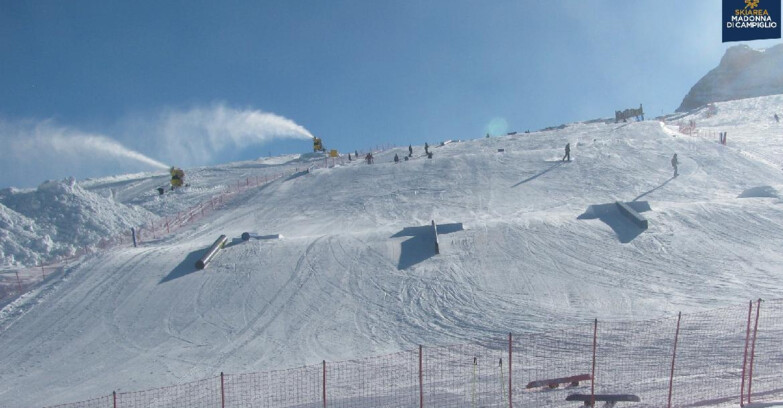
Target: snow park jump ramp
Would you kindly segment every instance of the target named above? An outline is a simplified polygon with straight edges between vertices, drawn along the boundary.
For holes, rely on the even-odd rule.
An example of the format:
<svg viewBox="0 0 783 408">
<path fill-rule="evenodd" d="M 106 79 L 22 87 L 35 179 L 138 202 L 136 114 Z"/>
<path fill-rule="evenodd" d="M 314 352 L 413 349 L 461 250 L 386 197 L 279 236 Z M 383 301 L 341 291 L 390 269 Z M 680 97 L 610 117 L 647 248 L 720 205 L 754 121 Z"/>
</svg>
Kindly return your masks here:
<svg viewBox="0 0 783 408">
<path fill-rule="evenodd" d="M 40 406 L 87 400 L 92 397 L 185 383 L 228 373 L 266 372 L 330 361 L 343 361 L 431 346 L 482 341 L 509 333 L 548 333 L 594 320 L 635 321 L 736 305 L 750 298 L 783 298 L 783 255 L 783 207 L 777 197 L 736 198 L 749 187 L 766 186 L 781 190 L 783 179 L 777 160 L 783 153 L 777 128 L 763 123 L 764 107 L 780 106 L 780 96 L 754 99 L 754 109 L 747 109 L 748 101 L 718 103 L 716 116 L 695 119 L 702 128 L 730 132 L 726 147 L 711 139 L 677 134 L 675 125 L 651 121 L 618 125 L 599 122 L 569 124 L 561 129 L 454 142 L 433 149 L 434 157 L 393 164 L 394 153 L 404 155 L 407 147 L 375 154 L 375 165 L 353 162 L 270 183 L 265 189 L 245 192 L 229 205 L 158 240 L 90 255 L 2 310 L 0 317 L 1 406 Z M 619 242 L 616 232 L 601 219 L 578 219 L 590 205 L 630 200 L 643 196 L 654 210 L 644 213 L 650 227 L 627 242 Z M 392 237 L 408 226 L 428 226 L 433 219 L 439 224 L 464 223 L 465 230 L 439 236 L 441 253 L 400 269 L 401 244 L 410 237 Z M 249 229 L 260 235 L 279 234 L 286 239 L 245 241 L 229 246 L 205 268 L 165 279 L 194 253 L 206 249 L 220 233 L 233 240 Z M 253 176 L 263 168 L 227 166 L 199 171 L 218 183 L 225 173 Z M 153 203 L 163 208 L 189 200 L 185 191 Z M 680 176 L 656 190 L 671 177 L 670 157 L 676 152 L 681 159 Z M 548 171 L 569 142 L 573 161 Z M 735 370 L 734 355 L 714 361 Z M 658 341 L 669 344 L 669 332 Z"/>
</svg>

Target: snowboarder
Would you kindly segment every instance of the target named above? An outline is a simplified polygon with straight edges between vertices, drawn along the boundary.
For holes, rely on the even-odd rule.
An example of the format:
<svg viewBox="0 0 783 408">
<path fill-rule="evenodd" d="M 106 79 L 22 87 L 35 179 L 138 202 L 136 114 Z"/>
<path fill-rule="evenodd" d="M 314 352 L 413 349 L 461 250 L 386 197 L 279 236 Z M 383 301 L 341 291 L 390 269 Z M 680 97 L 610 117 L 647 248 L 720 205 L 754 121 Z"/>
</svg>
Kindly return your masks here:
<svg viewBox="0 0 783 408">
<path fill-rule="evenodd" d="M 674 169 L 674 176 L 672 177 L 677 177 L 678 175 L 678 166 L 679 162 L 677 156 L 676 152 L 671 159 L 671 164 Z"/>
<path fill-rule="evenodd" d="M 566 161 L 570 162 L 570 143 L 567 143 L 565 146 L 565 153 L 562 159 L 562 161 Z"/>
<path fill-rule="evenodd" d="M 394 158 L 394 162 L 397 163 L 399 163 L 399 159 L 398 154 L 395 154 Z"/>
<path fill-rule="evenodd" d="M 409 157 L 412 157 L 412 151 L 413 153 L 412 146 L 412 145 L 409 145 Z"/>
</svg>

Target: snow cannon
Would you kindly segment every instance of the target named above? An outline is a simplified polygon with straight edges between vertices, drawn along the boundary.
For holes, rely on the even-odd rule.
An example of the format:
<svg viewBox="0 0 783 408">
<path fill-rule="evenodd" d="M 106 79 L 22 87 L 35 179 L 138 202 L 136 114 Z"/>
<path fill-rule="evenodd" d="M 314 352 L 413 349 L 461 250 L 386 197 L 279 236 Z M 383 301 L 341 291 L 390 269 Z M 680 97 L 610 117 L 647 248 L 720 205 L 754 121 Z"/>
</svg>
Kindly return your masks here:
<svg viewBox="0 0 783 408">
<path fill-rule="evenodd" d="M 206 266 L 214 257 L 225 245 L 227 239 L 226 235 L 221 235 L 212 245 L 204 256 L 196 262 L 195 267 L 200 270 L 204 269 Z"/>
</svg>

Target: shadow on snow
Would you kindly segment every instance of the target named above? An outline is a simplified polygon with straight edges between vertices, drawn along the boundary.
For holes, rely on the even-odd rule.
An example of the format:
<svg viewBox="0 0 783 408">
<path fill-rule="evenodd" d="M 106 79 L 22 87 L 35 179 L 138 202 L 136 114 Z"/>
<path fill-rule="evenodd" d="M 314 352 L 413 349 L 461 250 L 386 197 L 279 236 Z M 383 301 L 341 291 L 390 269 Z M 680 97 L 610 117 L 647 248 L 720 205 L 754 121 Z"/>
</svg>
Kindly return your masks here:
<svg viewBox="0 0 783 408">
<path fill-rule="evenodd" d="M 434 230 L 431 225 L 407 227 L 395 234 L 390 238 L 403 237 L 412 237 L 401 243 L 401 249 L 400 258 L 398 264 L 398 270 L 403 270 L 426 260 L 436 255 Z M 463 223 L 452 223 L 448 224 L 437 225 L 439 235 L 451 233 L 463 230 Z"/>
<path fill-rule="evenodd" d="M 618 209 L 616 203 L 590 205 L 585 212 L 576 218 L 580 220 L 587 219 L 599 219 L 610 227 L 616 233 L 618 238 L 621 243 L 629 243 L 644 231 L 629 220 Z M 626 203 L 630 207 L 639 213 L 651 210 L 648 201 L 635 201 Z"/>
</svg>

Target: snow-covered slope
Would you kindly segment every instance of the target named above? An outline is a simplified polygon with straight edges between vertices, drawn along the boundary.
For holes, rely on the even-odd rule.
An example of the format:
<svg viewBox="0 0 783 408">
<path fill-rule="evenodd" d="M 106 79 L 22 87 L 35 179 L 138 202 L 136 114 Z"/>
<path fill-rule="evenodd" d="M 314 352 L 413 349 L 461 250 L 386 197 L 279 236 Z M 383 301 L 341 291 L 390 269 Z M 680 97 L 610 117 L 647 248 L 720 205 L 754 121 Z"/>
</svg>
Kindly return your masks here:
<svg viewBox="0 0 783 408">
<path fill-rule="evenodd" d="M 153 214 L 137 206 L 126 206 L 112 199 L 98 195 L 84 189 L 72 179 L 57 181 L 46 181 L 34 190 L 5 189 L 0 194 L 0 234 L 3 238 L 0 265 L 12 265 L 19 264 L 34 265 L 40 261 L 54 258 L 71 256 L 79 248 L 93 246 L 101 240 L 155 218 Z"/>
<path fill-rule="evenodd" d="M 490 338 L 502 333 L 547 330 L 592 319 L 641 319 L 741 303 L 749 298 L 783 296 L 783 254 L 783 208 L 776 192 L 783 190 L 781 128 L 768 113 L 782 102 L 780 95 L 718 104 L 715 117 L 687 116 L 681 120 L 696 120 L 703 136 L 677 134 L 676 125 L 648 122 L 622 124 L 582 123 L 556 130 L 454 143 L 432 148 L 434 159 L 424 159 L 422 146 L 415 146 L 414 159 L 394 165 L 392 157 L 407 154 L 407 148 L 378 153 L 374 166 L 356 162 L 288 177 L 242 195 L 225 209 L 160 240 L 134 248 L 119 248 L 83 259 L 0 313 L 0 406 L 32 406 L 81 400 L 115 391 L 129 391 L 185 382 L 225 372 L 259 371 L 360 357 L 415 347 Z M 201 171 L 215 183 L 271 169 L 257 164 L 239 163 Z M 643 232 L 619 215 L 612 204 L 618 199 L 642 207 L 651 227 Z M 230 243 L 204 271 L 192 265 L 220 233 L 229 236 Z M 432 219 L 441 226 L 440 254 L 435 254 L 428 234 Z M 142 179 L 115 184 L 115 198 L 149 180 Z M 137 204 L 149 209 L 177 204 L 150 196 Z M 238 239 L 243 231 L 264 235 L 281 234 L 283 239 Z M 673 178 L 669 160 L 675 151 L 681 160 L 680 177 Z M 729 131 L 727 147 L 704 134 Z M 561 163 L 564 144 L 571 143 L 573 162 Z"/>
<path fill-rule="evenodd" d="M 729 48 L 718 65 L 695 84 L 683 100 L 677 111 L 681 112 L 688 111 L 708 103 L 779 94 L 783 93 L 783 43 L 764 50 L 755 50 L 746 45 L 738 45 Z"/>
</svg>

